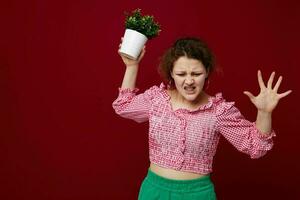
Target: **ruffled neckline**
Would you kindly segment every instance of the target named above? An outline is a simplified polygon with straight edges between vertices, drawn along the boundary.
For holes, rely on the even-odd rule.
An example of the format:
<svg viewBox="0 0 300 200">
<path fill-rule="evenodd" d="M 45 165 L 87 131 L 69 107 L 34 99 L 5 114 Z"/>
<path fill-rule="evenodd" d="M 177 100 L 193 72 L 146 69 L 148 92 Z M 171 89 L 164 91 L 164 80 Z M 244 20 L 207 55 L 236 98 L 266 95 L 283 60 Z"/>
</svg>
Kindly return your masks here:
<svg viewBox="0 0 300 200">
<path fill-rule="evenodd" d="M 215 96 L 209 96 L 208 101 L 206 104 L 200 105 L 197 109 L 193 110 L 190 110 L 185 108 L 181 108 L 174 110 L 172 109 L 171 102 L 170 103 L 171 96 L 167 93 L 167 89 L 170 88 L 163 83 L 161 83 L 159 88 L 161 89 L 163 98 L 167 101 L 169 106 L 170 106 L 171 110 L 172 110 L 175 112 L 185 112 L 194 113 L 200 111 L 202 111 L 210 109 L 215 105 L 221 104 L 220 103 L 225 101 L 223 97 L 221 92 L 215 94 Z"/>
</svg>

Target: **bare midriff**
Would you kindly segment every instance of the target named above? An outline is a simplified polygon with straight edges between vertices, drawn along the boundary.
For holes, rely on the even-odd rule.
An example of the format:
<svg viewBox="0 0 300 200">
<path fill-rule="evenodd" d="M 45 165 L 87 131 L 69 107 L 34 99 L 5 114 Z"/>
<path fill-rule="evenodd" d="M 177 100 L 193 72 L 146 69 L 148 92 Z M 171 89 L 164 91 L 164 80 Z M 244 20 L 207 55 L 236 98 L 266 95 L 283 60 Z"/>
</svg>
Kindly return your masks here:
<svg viewBox="0 0 300 200">
<path fill-rule="evenodd" d="M 163 177 L 165 178 L 177 180 L 190 180 L 199 178 L 208 175 L 203 174 L 199 174 L 190 172 L 178 171 L 173 169 L 165 168 L 159 166 L 153 163 L 151 163 L 150 166 L 150 170 L 158 175 Z"/>
</svg>

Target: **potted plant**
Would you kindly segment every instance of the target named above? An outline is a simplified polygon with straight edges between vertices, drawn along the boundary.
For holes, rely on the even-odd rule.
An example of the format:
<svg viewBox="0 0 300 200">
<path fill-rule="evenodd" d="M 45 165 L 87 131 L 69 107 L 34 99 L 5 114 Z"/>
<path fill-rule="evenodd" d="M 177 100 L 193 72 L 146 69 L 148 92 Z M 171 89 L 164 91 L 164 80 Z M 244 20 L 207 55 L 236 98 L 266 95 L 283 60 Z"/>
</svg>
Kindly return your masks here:
<svg viewBox="0 0 300 200">
<path fill-rule="evenodd" d="M 120 50 L 120 53 L 129 58 L 134 59 L 136 60 L 140 54 L 141 51 L 146 42 L 151 39 L 159 35 L 160 29 L 160 25 L 156 22 L 154 21 L 154 17 L 149 15 L 142 15 L 141 13 L 141 9 L 136 9 L 129 14 L 125 13 L 126 17 L 125 22 L 125 28 L 126 28 L 122 43 Z"/>
</svg>

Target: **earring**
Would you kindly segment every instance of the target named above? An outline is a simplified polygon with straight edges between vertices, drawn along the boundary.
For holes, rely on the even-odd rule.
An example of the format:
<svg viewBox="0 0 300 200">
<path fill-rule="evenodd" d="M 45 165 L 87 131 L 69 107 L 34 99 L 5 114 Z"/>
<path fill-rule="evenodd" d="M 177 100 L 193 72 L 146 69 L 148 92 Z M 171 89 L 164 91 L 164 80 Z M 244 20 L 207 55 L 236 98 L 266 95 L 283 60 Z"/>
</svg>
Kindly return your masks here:
<svg viewBox="0 0 300 200">
<path fill-rule="evenodd" d="M 205 80 L 204 87 L 206 91 L 209 87 L 209 79 L 207 77 Z"/>
<path fill-rule="evenodd" d="M 172 84 L 172 80 L 169 80 L 168 84 L 167 85 L 167 89 L 170 89 Z"/>
</svg>

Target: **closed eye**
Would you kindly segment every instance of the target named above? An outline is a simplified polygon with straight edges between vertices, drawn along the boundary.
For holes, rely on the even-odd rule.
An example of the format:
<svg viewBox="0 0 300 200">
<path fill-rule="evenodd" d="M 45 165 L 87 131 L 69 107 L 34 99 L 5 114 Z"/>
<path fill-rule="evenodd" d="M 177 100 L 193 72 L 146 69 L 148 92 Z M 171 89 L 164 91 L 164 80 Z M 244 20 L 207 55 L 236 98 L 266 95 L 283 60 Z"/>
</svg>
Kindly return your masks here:
<svg viewBox="0 0 300 200">
<path fill-rule="evenodd" d="M 199 76 L 203 74 L 204 73 L 194 73 L 191 75 L 198 76 Z"/>
<path fill-rule="evenodd" d="M 176 75 L 181 77 L 186 76 L 186 73 L 176 73 Z M 203 73 L 192 73 L 191 76 L 199 76 L 203 75 Z"/>
</svg>

